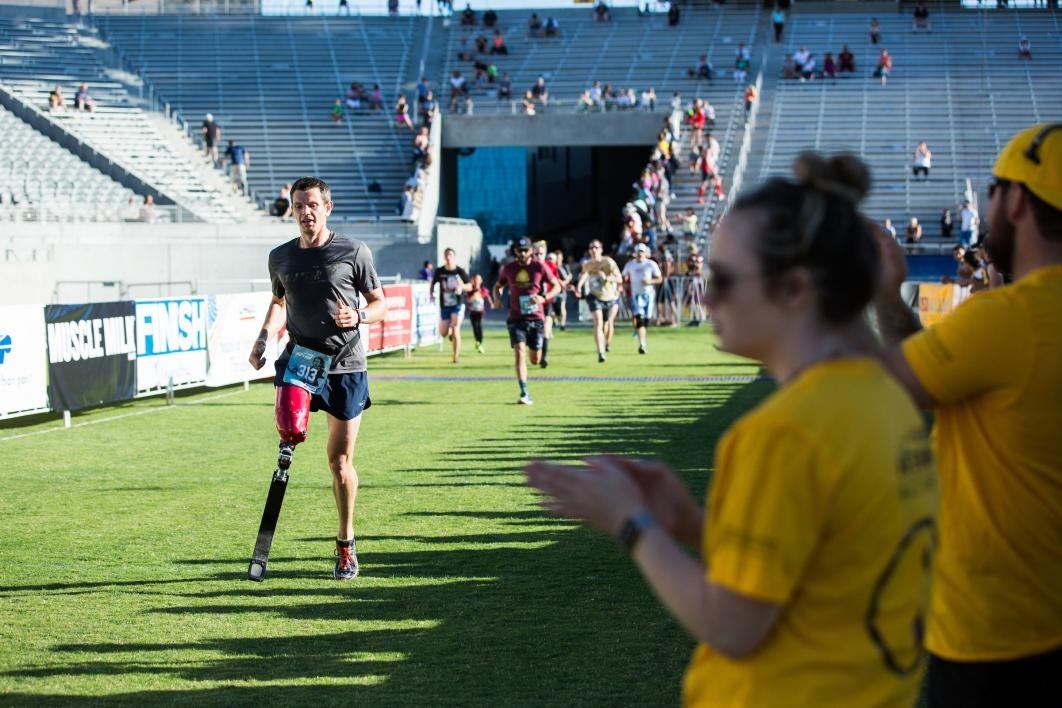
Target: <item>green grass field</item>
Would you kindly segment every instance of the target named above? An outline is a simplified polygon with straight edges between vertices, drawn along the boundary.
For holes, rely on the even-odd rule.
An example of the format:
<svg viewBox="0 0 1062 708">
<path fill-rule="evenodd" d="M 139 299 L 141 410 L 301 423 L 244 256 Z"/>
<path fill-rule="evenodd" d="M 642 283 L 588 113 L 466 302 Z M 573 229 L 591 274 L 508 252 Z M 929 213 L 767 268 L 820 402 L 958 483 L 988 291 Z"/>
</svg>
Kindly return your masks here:
<svg viewBox="0 0 1062 708">
<path fill-rule="evenodd" d="M 7 479 L 0 501 L 0 705 L 172 704 L 185 705 L 675 705 L 692 642 L 664 612 L 612 540 L 541 512 L 519 471 L 532 456 L 569 460 L 605 452 L 665 459 L 684 475 L 697 495 L 704 495 L 714 443 L 726 426 L 770 391 L 771 383 L 731 381 L 609 381 L 603 377 L 756 377 L 759 367 L 715 352 L 709 328 L 650 331 L 650 355 L 638 357 L 629 326 L 620 328 L 608 363 L 597 364 L 589 329 L 559 331 L 550 352 L 551 368 L 532 372 L 533 408 L 519 406 L 505 330 L 489 329 L 485 356 L 467 349 L 458 367 L 436 347 L 370 359 L 374 405 L 364 418 L 356 459 L 362 483 L 355 517 L 362 576 L 349 584 L 331 580 L 335 514 L 324 456 L 325 420 L 315 415 L 308 442 L 298 447 L 265 583 L 243 579 L 276 456 L 271 384 L 179 395 L 175 407 L 156 397 L 79 414 L 68 431 L 57 420 L 7 422 L 0 430 Z M 504 380 L 416 381 L 397 377 L 454 375 Z"/>
</svg>

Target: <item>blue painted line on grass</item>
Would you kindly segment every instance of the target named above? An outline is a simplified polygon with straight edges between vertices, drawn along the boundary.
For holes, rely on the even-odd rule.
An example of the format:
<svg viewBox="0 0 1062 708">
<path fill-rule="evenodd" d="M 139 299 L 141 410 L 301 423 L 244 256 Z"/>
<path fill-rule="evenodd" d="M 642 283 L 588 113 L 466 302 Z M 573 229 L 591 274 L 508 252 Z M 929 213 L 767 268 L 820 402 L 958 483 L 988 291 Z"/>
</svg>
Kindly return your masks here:
<svg viewBox="0 0 1062 708">
<path fill-rule="evenodd" d="M 652 383 L 748 383 L 772 381 L 771 377 L 750 375 L 710 376 L 644 376 L 613 377 L 605 376 L 534 376 L 534 382 L 589 382 Z M 419 375 L 370 375 L 372 381 L 442 382 L 510 381 L 514 376 L 441 376 Z"/>
</svg>

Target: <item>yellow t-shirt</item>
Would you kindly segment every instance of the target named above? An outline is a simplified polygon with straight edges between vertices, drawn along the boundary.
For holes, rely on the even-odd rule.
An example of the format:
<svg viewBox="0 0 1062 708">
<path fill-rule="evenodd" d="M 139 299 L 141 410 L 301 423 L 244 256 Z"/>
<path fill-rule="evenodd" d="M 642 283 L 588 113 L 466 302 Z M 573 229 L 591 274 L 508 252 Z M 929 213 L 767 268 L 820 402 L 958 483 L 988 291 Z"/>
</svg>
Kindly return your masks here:
<svg viewBox="0 0 1062 708">
<path fill-rule="evenodd" d="M 1062 646 L 1062 265 L 1037 270 L 1014 285 L 976 293 L 937 324 L 906 340 L 902 353 L 925 388 L 938 402 L 934 439 L 940 470 L 941 500 L 939 565 L 926 642 L 934 654 L 957 661 L 1004 660 L 1041 653 Z"/>
<path fill-rule="evenodd" d="M 928 607 L 935 533 L 936 481 L 929 441 L 922 418 L 907 395 L 876 361 L 862 357 L 827 361 L 811 367 L 731 427 L 718 446 L 703 544 L 708 580 L 740 595 L 784 606 L 780 619 L 763 646 L 749 657 L 734 661 L 704 644 L 698 645 L 684 679 L 683 699 L 686 706 L 911 706 L 917 698 L 924 661 L 922 629 Z"/>
<path fill-rule="evenodd" d="M 616 299 L 619 295 L 617 284 L 612 278 L 619 278 L 620 270 L 615 261 L 607 256 L 603 256 L 600 261 L 587 260 L 582 267 L 582 271 L 589 274 L 587 284 L 592 295 L 599 300 L 607 302 Z"/>
</svg>

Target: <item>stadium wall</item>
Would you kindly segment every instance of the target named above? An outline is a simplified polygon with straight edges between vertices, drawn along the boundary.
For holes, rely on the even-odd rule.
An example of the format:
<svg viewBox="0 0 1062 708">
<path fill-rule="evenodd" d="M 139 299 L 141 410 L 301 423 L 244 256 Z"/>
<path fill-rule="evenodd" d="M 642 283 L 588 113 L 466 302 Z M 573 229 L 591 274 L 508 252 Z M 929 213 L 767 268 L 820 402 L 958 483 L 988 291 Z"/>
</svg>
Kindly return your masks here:
<svg viewBox="0 0 1062 708">
<path fill-rule="evenodd" d="M 231 225 L 190 224 L 90 223 L 5 223 L 0 241 L 0 282 L 4 282 L 0 305 L 31 304 L 71 301 L 92 302 L 146 296 L 190 295 L 203 292 L 220 293 L 268 289 L 266 258 L 271 248 L 298 235 L 293 222 Z M 434 243 L 419 243 L 413 226 L 399 223 L 343 224 L 336 231 L 365 241 L 373 252 L 379 274 L 413 276 L 424 260 L 436 258 Z"/>
</svg>

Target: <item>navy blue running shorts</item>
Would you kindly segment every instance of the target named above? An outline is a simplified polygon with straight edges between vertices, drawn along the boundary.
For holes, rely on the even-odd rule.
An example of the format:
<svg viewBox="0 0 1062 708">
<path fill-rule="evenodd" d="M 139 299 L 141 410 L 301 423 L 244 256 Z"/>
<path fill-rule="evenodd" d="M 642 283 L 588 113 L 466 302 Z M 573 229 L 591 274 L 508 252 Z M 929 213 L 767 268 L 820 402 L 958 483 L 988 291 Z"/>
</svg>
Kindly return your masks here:
<svg viewBox="0 0 1062 708">
<path fill-rule="evenodd" d="M 363 411 L 372 405 L 369 393 L 367 372 L 329 374 L 320 393 L 312 395 L 310 409 L 315 412 L 323 410 L 339 420 L 351 420 L 360 416 Z M 274 385 L 279 387 L 282 383 L 287 360 L 278 360 L 275 364 L 275 373 Z"/>
</svg>

